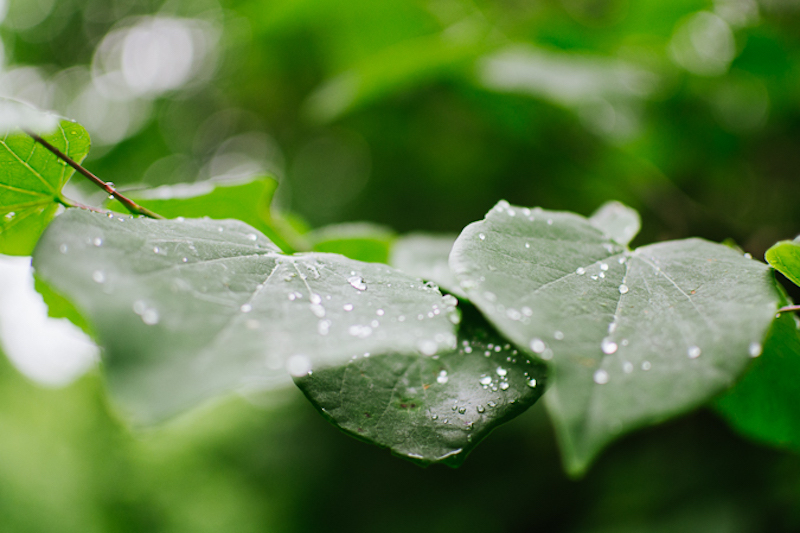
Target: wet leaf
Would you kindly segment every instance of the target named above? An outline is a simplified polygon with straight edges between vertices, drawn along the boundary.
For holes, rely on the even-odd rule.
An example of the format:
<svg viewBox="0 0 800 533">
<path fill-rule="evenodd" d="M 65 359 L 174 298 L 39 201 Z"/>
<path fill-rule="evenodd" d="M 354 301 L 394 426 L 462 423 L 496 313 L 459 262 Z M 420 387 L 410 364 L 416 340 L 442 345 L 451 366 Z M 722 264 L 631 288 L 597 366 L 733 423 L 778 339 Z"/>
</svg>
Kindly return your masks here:
<svg viewBox="0 0 800 533">
<path fill-rule="evenodd" d="M 0 253 L 11 255 L 30 255 L 41 233 L 54 216 L 60 204 L 70 204 L 62 195 L 62 189 L 75 171 L 22 131 L 8 131 L 0 138 Z M 88 153 L 91 141 L 85 129 L 78 124 L 63 119 L 51 133 L 43 134 L 43 138 L 78 162 L 82 161 Z M 46 117 L 51 115 L 41 114 Z"/>
<path fill-rule="evenodd" d="M 605 445 L 634 428 L 657 422 L 696 407 L 731 385 L 750 362 L 750 344 L 761 343 L 781 298 L 767 266 L 723 246 L 698 239 L 657 243 L 631 251 L 599 229 L 591 221 L 575 214 L 514 207 L 502 201 L 483 220 L 467 226 L 454 245 L 450 264 L 471 300 L 506 337 L 551 364 L 550 390 L 545 398 L 560 439 L 564 462 L 571 473 L 580 474 Z"/>
<path fill-rule="evenodd" d="M 771 266 L 780 272 L 795 284 L 800 286 L 800 236 L 793 241 L 782 241 L 777 243 L 767 250 L 765 257 Z"/>
<path fill-rule="evenodd" d="M 239 221 L 199 219 L 161 221 L 117 215 L 111 216 L 71 209 L 53 221 L 33 254 L 36 274 L 60 294 L 70 299 L 91 324 L 103 349 L 110 390 L 133 416 L 143 422 L 159 420 L 218 394 L 241 386 L 266 387 L 289 382 L 287 371 L 295 376 L 369 352 L 375 355 L 392 351 L 433 353 L 455 346 L 453 309 L 439 292 L 386 266 L 355 261 L 337 255 L 316 253 L 287 256 L 255 229 Z"/>
<path fill-rule="evenodd" d="M 751 348 L 751 356 L 758 357 L 739 383 L 716 400 L 714 405 L 733 428 L 750 438 L 777 446 L 800 450 L 800 390 L 796 380 L 800 373 L 800 334 L 797 319 L 792 313 L 782 313 L 781 317 L 774 321 L 763 347 L 756 343 Z"/>
<path fill-rule="evenodd" d="M 389 264 L 408 274 L 425 280 L 434 282 L 442 288 L 460 298 L 466 298 L 466 295 L 459 285 L 448 263 L 449 255 L 456 238 L 456 235 L 438 235 L 421 233 L 406 235 L 397 239 L 392 248 Z"/>
<path fill-rule="evenodd" d="M 451 466 L 459 466 L 472 449 L 497 426 L 518 416 L 539 399 L 545 389 L 545 367 L 540 363 L 534 362 L 497 334 L 470 305 L 460 326 L 458 350 L 431 357 L 414 353 L 396 353 L 357 358 L 340 367 L 324 369 L 295 380 L 300 389 L 332 423 L 356 437 L 389 449 L 394 453 L 422 464 L 442 462 Z"/>
</svg>

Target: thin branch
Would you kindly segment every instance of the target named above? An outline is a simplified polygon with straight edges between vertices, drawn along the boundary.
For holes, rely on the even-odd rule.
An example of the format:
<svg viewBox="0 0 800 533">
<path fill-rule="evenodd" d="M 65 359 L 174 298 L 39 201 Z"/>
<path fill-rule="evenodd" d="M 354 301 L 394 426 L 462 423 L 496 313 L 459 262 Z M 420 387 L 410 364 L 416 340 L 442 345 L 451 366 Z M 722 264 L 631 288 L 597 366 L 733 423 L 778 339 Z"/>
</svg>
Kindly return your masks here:
<svg viewBox="0 0 800 533">
<path fill-rule="evenodd" d="M 800 311 L 800 305 L 790 305 L 781 308 L 777 311 L 778 313 L 789 312 L 796 312 Z"/>
<path fill-rule="evenodd" d="M 163 219 L 163 217 L 138 204 L 121 194 L 110 184 L 103 181 L 85 168 L 45 140 L 39 136 L 27 130 L 28 135 L 74 169 L 79 173 L 94 183 L 125 206 L 131 214 L 137 214 L 156 219 Z"/>
</svg>

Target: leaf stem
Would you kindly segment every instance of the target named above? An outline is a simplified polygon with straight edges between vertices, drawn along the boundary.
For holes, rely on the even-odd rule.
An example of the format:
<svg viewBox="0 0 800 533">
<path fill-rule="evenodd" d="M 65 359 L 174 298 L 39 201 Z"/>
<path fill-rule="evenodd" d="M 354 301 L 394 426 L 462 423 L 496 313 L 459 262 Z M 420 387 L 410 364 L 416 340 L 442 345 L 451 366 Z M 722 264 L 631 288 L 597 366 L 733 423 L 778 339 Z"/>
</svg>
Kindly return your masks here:
<svg viewBox="0 0 800 533">
<path fill-rule="evenodd" d="M 137 214 L 156 219 L 162 219 L 165 218 L 136 203 L 118 192 L 113 185 L 103 181 L 57 148 L 41 137 L 29 131 L 25 131 L 28 135 L 74 169 L 79 173 L 94 183 L 125 206 L 131 214 Z M 76 204 L 74 205 L 77 207 L 86 207 Z"/>
<path fill-rule="evenodd" d="M 795 312 L 800 311 L 800 305 L 788 305 L 790 306 L 785 306 L 777 310 L 778 313 L 789 312 Z"/>
</svg>

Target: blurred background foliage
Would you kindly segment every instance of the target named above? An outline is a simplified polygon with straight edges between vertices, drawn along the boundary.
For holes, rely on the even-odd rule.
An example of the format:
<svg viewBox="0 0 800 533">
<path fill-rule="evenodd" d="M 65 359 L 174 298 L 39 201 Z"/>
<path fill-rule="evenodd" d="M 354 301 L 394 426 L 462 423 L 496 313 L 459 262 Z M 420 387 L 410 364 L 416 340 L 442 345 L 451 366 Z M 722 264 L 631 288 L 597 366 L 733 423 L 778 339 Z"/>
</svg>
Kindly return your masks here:
<svg viewBox="0 0 800 533">
<path fill-rule="evenodd" d="M 800 227 L 800 3 L 796 0 L 380 0 L 0 0 L 0 92 L 80 121 L 93 137 L 93 150 L 85 165 L 122 189 L 271 173 L 278 178 L 277 206 L 306 220 L 309 227 L 366 220 L 403 233 L 416 230 L 457 232 L 503 197 L 514 204 L 590 213 L 607 199 L 621 200 L 642 212 L 644 230 L 635 244 L 696 235 L 719 241 L 730 238 L 758 258 L 776 240 L 793 237 Z M 583 481 L 568 481 L 561 471 L 550 425 L 538 407 L 493 434 L 458 471 L 435 467 L 423 470 L 337 433 L 293 391 L 229 399 L 156 430 L 132 431 L 106 406 L 101 378 L 94 372 L 63 388 L 46 389 L 27 381 L 2 358 L 0 378 L 0 529 L 11 532 L 166 531 L 710 531 L 800 531 L 800 461 L 796 455 L 763 448 L 735 436 L 710 412 L 702 412 L 615 443 Z M 99 204 L 103 198 L 77 180 L 67 195 Z"/>
</svg>

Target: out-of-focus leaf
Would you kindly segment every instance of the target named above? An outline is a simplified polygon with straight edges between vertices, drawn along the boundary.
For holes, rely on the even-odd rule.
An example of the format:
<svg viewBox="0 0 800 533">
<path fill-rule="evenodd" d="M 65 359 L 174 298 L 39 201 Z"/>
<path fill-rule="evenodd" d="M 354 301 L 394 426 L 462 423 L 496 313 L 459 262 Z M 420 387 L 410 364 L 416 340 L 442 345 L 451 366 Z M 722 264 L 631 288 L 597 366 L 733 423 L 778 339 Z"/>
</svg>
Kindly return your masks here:
<svg viewBox="0 0 800 533">
<path fill-rule="evenodd" d="M 472 449 L 495 427 L 516 417 L 537 401 L 545 389 L 545 366 L 532 361 L 496 333 L 473 308 L 461 324 L 458 349 L 431 357 L 414 353 L 396 353 L 359 358 L 339 367 L 324 369 L 296 379 L 296 383 L 317 408 L 334 424 L 356 437 L 390 449 L 396 454 L 423 464 L 442 462 L 452 466 L 460 465 Z"/>
<path fill-rule="evenodd" d="M 782 241 L 777 243 L 767 250 L 765 257 L 771 266 L 780 272 L 795 284 L 800 286 L 800 236 L 793 241 Z"/>
<path fill-rule="evenodd" d="M 110 389 L 134 416 L 144 422 L 161 419 L 213 396 L 244 385 L 266 387 L 288 382 L 288 374 L 301 375 L 312 369 L 340 363 L 357 354 L 419 351 L 430 354 L 455 346 L 454 324 L 447 318 L 453 311 L 439 292 L 387 266 L 354 261 L 338 255 L 314 253 L 287 256 L 255 229 L 239 221 L 202 219 L 160 220 L 104 215 L 72 209 L 51 224 L 33 254 L 37 275 L 70 300 L 91 323 L 104 350 Z"/>
<path fill-rule="evenodd" d="M 5 132 L 0 140 L 0 253 L 11 255 L 30 255 L 41 233 L 55 215 L 60 204 L 71 204 L 62 194 L 62 189 L 75 171 L 24 132 L 12 130 Z M 62 119 L 51 132 L 41 135 L 45 140 L 78 162 L 82 161 L 88 153 L 90 146 L 89 135 L 81 125 Z M 0 99 L 0 114 L 9 102 Z"/>
<path fill-rule="evenodd" d="M 697 239 L 659 243 L 630 251 L 583 217 L 570 213 L 513 207 L 502 201 L 481 221 L 469 225 L 457 239 L 449 262 L 470 299 L 507 338 L 552 364 L 551 387 L 545 401 L 557 428 L 566 469 L 575 474 L 583 472 L 600 450 L 617 437 L 640 426 L 655 423 L 697 407 L 732 384 L 748 366 L 751 344 L 762 342 L 781 297 L 767 267 L 724 246 Z"/>
<path fill-rule="evenodd" d="M 369 262 L 387 263 L 390 248 L 397 235 L 389 228 L 375 224 L 363 222 L 364 223 L 346 223 L 327 226 L 315 230 L 304 235 L 309 244 L 312 251 L 330 253 L 337 253 L 353 259 Z"/>
<path fill-rule="evenodd" d="M 459 285 L 448 263 L 449 255 L 456 238 L 456 235 L 410 234 L 397 239 L 392 248 L 389 264 L 408 274 L 425 280 L 434 282 L 447 291 L 463 299 L 468 298 Z"/>
<path fill-rule="evenodd" d="M 714 405 L 734 429 L 747 436 L 769 444 L 800 450 L 800 390 L 796 381 L 800 375 L 800 335 L 797 318 L 791 313 L 783 313 L 773 324 L 762 348 L 761 343 L 753 343 L 750 348 L 752 357 L 758 357 L 739 383 L 716 400 Z"/>
</svg>

